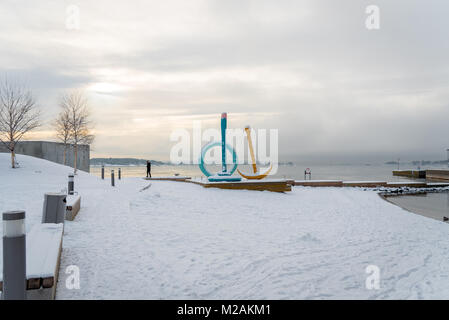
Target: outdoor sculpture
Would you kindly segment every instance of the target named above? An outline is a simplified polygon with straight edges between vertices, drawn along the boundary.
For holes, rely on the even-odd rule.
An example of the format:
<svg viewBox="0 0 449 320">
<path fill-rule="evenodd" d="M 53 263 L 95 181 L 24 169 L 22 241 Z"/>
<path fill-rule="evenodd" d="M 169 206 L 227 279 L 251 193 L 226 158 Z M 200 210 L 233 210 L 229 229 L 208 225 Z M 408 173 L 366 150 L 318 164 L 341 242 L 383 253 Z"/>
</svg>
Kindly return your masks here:
<svg viewBox="0 0 449 320">
<path fill-rule="evenodd" d="M 221 142 L 213 142 L 205 146 L 202 150 L 200 158 L 199 166 L 201 170 L 211 182 L 230 181 L 241 181 L 241 178 L 233 175 L 237 167 L 237 156 L 235 150 L 230 145 L 226 144 L 227 115 L 227 113 L 222 113 L 221 118 Z M 204 158 L 207 151 L 216 146 L 221 146 L 222 154 L 222 171 L 217 173 L 213 175 L 205 168 L 204 163 Z M 233 166 L 230 171 L 227 170 L 226 155 L 226 149 L 230 151 L 232 155 L 232 160 Z"/>
<path fill-rule="evenodd" d="M 237 169 L 237 155 L 234 149 L 226 143 L 227 117 L 227 113 L 222 113 L 221 118 L 221 142 L 214 141 L 202 148 L 199 164 L 201 170 L 211 182 L 234 181 L 241 181 L 241 178 L 233 175 L 236 169 L 241 176 L 247 179 L 255 179 L 259 180 L 264 178 L 272 171 L 272 164 L 264 173 L 258 172 L 256 160 L 251 137 L 250 126 L 245 127 L 252 163 L 253 173 L 243 173 Z M 207 152 L 211 149 L 221 146 L 222 156 L 222 171 L 212 175 L 205 167 L 204 159 Z M 228 171 L 226 160 L 226 149 L 232 154 L 232 168 Z"/>
<path fill-rule="evenodd" d="M 251 136 L 251 131 L 249 126 L 245 127 L 245 129 L 247 136 L 248 142 L 252 163 L 253 173 L 251 174 L 245 174 L 241 172 L 241 171 L 237 169 L 237 172 L 243 177 L 247 179 L 252 179 L 259 180 L 264 178 L 269 174 L 272 169 L 272 165 L 268 168 L 266 172 L 262 173 L 258 172 L 256 160 L 253 148 Z"/>
</svg>

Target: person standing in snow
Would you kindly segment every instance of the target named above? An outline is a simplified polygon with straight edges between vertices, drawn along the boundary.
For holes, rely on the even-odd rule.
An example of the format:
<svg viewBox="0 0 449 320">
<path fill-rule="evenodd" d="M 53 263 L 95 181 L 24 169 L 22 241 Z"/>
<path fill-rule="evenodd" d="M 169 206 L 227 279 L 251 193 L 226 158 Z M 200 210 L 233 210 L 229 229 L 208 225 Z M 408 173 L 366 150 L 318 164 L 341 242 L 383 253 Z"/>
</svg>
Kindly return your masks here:
<svg viewBox="0 0 449 320">
<path fill-rule="evenodd" d="M 147 178 L 150 177 L 151 179 L 151 162 L 147 160 Z"/>
</svg>

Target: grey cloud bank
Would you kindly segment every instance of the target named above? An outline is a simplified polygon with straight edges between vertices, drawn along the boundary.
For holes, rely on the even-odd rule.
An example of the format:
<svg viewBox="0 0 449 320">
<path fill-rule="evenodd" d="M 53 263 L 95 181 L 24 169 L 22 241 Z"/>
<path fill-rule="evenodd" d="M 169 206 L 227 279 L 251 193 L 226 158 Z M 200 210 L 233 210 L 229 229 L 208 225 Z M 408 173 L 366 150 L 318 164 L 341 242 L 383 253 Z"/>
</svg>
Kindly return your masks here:
<svg viewBox="0 0 449 320">
<path fill-rule="evenodd" d="M 449 114 L 449 50 L 447 13 L 449 9 L 448 1 L 235 1 L 119 1 L 76 1 L 80 11 L 80 30 L 67 30 L 65 26 L 68 1 L 3 1 L 0 5 L 0 49 L 1 73 L 23 78 L 36 93 L 48 119 L 57 111 L 57 97 L 64 89 L 81 88 L 87 89 L 97 126 L 97 140 L 93 148 L 93 155 L 158 157 L 167 160 L 170 151 L 169 137 L 171 130 L 181 126 L 189 128 L 195 118 L 204 120 L 204 126 L 216 126 L 218 113 L 228 111 L 230 127 L 242 127 L 248 124 L 256 128 L 279 128 L 280 158 L 311 159 L 324 159 L 331 161 L 380 161 L 394 158 L 443 159 L 449 146 L 447 121 Z M 365 8 L 372 3 L 380 7 L 380 30 L 366 30 L 365 25 Z"/>
</svg>

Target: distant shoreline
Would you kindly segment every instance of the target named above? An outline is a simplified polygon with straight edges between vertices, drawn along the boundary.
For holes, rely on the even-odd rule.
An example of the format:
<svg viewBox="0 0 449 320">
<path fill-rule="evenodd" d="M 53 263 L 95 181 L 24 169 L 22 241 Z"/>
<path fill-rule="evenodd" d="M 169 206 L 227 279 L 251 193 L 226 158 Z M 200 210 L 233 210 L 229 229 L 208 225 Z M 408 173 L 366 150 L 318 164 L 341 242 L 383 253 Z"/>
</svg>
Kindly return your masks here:
<svg viewBox="0 0 449 320">
<path fill-rule="evenodd" d="M 145 166 L 147 161 L 147 160 L 143 159 L 133 158 L 90 158 L 90 166 L 94 167 L 103 165 L 106 166 Z M 198 166 L 198 164 L 190 164 L 184 163 L 176 164 L 169 162 L 160 161 L 154 160 L 149 160 L 152 165 L 160 166 L 158 165 L 176 166 L 180 165 L 191 166 Z M 279 162 L 278 165 L 294 165 L 294 162 Z M 256 162 L 261 165 L 267 165 L 264 163 Z"/>
<path fill-rule="evenodd" d="M 146 159 L 132 158 L 90 158 L 90 167 L 105 166 L 127 166 L 132 167 L 145 166 L 147 161 Z M 399 164 L 395 161 L 388 161 L 381 163 L 333 163 L 321 164 L 317 163 L 316 166 L 387 166 L 396 166 Z M 441 165 L 446 166 L 448 162 L 447 160 L 436 160 L 432 161 L 428 160 L 414 160 L 412 161 L 408 161 L 400 162 L 399 165 L 404 166 L 404 165 L 415 166 L 430 166 Z M 196 166 L 199 164 L 185 163 L 176 164 L 169 162 L 153 160 L 150 160 L 152 165 L 159 166 L 163 165 L 168 166 Z M 314 161 L 305 161 L 301 163 L 289 161 L 281 161 L 277 163 L 280 166 L 302 166 Z M 260 165 L 267 165 L 264 163 L 257 163 Z M 248 165 L 248 163 L 244 163 L 244 165 Z"/>
</svg>

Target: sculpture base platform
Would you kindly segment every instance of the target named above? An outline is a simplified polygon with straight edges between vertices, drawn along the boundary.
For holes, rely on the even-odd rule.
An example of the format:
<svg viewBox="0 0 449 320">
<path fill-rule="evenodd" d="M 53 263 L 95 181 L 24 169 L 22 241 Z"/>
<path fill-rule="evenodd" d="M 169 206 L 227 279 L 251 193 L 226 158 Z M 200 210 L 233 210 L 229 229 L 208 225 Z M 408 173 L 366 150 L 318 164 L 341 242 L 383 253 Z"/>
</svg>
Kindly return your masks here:
<svg viewBox="0 0 449 320">
<path fill-rule="evenodd" d="M 208 177 L 209 182 L 237 182 L 242 180 L 241 177 L 235 176 L 229 174 L 224 172 L 221 172 L 214 175 Z"/>
<path fill-rule="evenodd" d="M 199 181 L 187 181 L 189 182 L 201 185 L 205 188 L 233 189 L 236 190 L 241 189 L 262 191 L 281 192 L 287 192 L 291 191 L 291 181 L 285 180 L 266 180 L 264 181 L 237 181 L 215 182 L 210 182 L 203 183 Z"/>
</svg>

